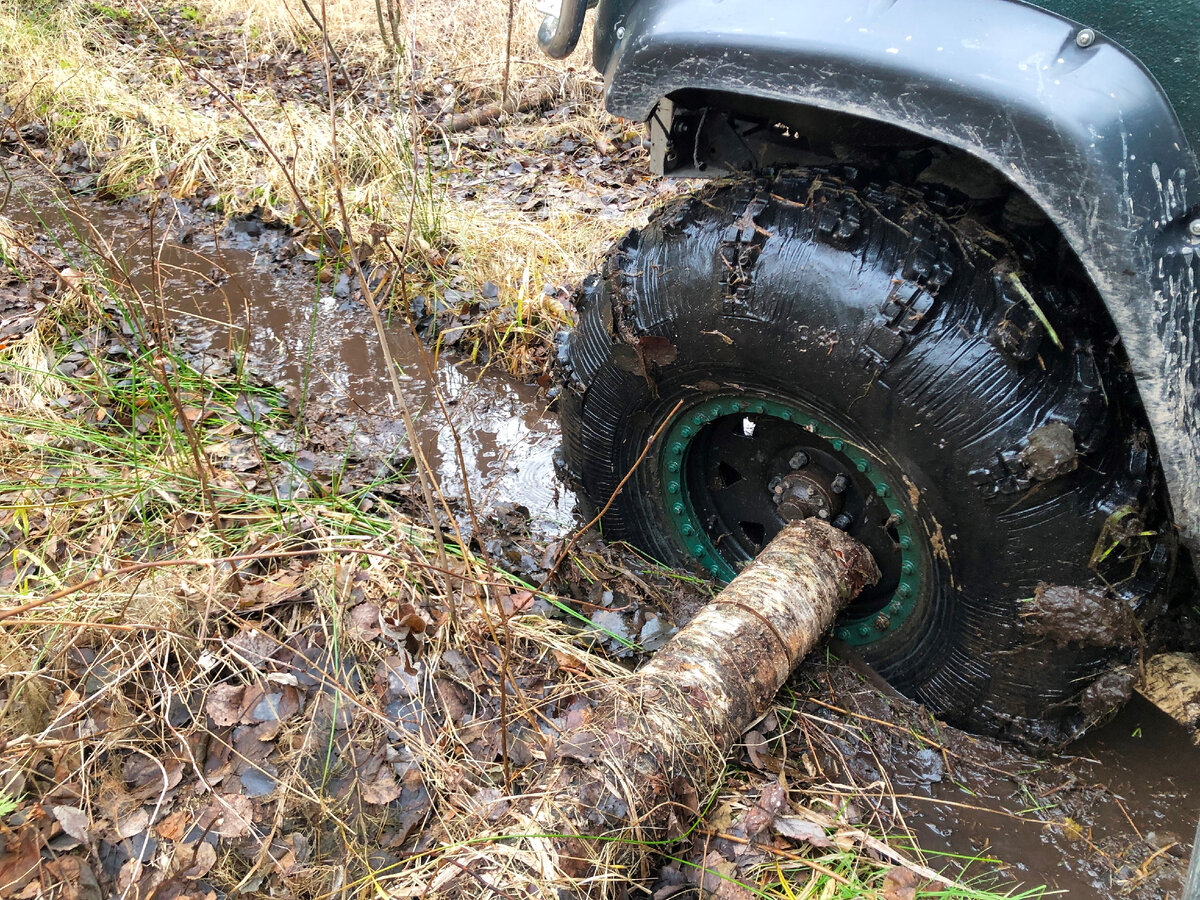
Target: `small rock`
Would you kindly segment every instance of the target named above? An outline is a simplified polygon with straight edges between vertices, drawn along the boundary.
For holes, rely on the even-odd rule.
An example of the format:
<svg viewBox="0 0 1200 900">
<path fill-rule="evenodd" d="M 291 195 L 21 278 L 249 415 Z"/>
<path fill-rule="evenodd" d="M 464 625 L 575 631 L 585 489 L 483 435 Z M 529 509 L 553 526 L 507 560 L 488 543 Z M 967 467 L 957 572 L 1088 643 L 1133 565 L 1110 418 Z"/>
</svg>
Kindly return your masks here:
<svg viewBox="0 0 1200 900">
<path fill-rule="evenodd" d="M 654 651 L 663 646 L 678 629 L 670 625 L 656 614 L 651 613 L 647 618 L 639 634 L 638 641 L 645 651 Z"/>
</svg>

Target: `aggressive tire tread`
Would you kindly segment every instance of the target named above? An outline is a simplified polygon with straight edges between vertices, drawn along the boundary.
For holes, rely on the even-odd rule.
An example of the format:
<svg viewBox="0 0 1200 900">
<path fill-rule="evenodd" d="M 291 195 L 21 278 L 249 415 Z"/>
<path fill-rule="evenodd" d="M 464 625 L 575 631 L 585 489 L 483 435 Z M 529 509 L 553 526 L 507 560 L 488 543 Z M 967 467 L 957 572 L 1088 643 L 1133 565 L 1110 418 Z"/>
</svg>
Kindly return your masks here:
<svg viewBox="0 0 1200 900">
<path fill-rule="evenodd" d="M 1044 582 L 1104 591 L 1105 583 L 1088 565 L 1106 519 L 1118 507 L 1141 509 L 1146 530 L 1157 516 L 1152 478 L 1130 473 L 1131 448 L 1146 439 L 1121 361 L 1097 326 L 1074 314 L 1082 305 L 1029 265 L 1027 252 L 970 222 L 952 222 L 911 189 L 856 182 L 853 175 L 814 171 L 710 187 L 661 210 L 615 245 L 599 278 L 587 280 L 577 295 L 578 325 L 559 345 L 564 463 L 591 510 L 603 507 L 675 402 L 719 391 L 800 402 L 855 433 L 909 490 L 904 502 L 926 536 L 928 577 L 920 611 L 898 631 L 862 648 L 867 660 L 899 688 L 960 725 L 1033 743 L 1054 744 L 1070 737 L 1102 714 L 1087 704 L 1086 685 L 1132 657 L 1132 647 L 1060 646 L 1027 633 L 1020 606 Z M 658 462 L 651 453 L 603 518 L 606 537 L 628 540 L 665 561 L 686 565 L 690 560 L 669 536 Z M 1145 555 L 1159 560 L 1109 591 L 1134 609 L 1149 608 L 1168 555 L 1154 541 Z"/>
</svg>

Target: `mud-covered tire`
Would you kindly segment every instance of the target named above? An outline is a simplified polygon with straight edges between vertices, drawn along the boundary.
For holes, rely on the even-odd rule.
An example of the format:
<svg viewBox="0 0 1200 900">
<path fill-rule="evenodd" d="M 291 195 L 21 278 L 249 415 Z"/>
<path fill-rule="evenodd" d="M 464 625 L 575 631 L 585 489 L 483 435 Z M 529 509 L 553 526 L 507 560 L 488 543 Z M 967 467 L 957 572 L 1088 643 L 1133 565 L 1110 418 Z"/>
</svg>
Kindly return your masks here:
<svg viewBox="0 0 1200 900">
<path fill-rule="evenodd" d="M 1073 289 L 1057 282 L 1052 262 L 1032 259 L 984 228 L 973 228 L 906 189 L 850 182 L 829 173 L 803 173 L 712 187 L 668 207 L 614 246 L 601 275 L 588 280 L 577 295 L 578 325 L 562 340 L 559 357 L 564 470 L 592 511 L 601 508 L 634 469 L 601 522 L 606 538 L 626 540 L 661 560 L 729 576 L 783 521 L 764 527 L 759 490 L 816 496 L 775 463 L 745 463 L 765 485 L 745 488 L 748 521 L 726 511 L 740 472 L 719 470 L 740 429 L 774 443 L 756 456 L 816 458 L 825 484 L 839 470 L 859 505 L 843 509 L 843 526 L 872 536 L 892 570 L 887 595 L 848 615 L 840 631 L 889 682 L 957 725 L 1034 744 L 1060 744 L 1112 710 L 1131 682 L 1136 638 L 1048 626 L 1036 600 L 1052 585 L 1116 615 L 1153 616 L 1173 554 L 1156 494 L 1153 457 L 1119 350 Z M 635 463 L 655 433 L 658 440 L 635 470 Z"/>
</svg>

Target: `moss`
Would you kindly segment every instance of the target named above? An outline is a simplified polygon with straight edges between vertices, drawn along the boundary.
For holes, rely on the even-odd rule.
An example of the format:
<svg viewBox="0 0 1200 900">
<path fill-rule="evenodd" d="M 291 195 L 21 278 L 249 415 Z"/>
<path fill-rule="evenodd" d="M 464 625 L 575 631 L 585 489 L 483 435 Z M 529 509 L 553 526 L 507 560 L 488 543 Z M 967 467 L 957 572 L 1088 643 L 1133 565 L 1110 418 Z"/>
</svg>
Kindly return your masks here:
<svg viewBox="0 0 1200 900">
<path fill-rule="evenodd" d="M 84 8 L 84 12 L 98 18 L 106 18 L 125 25 L 131 25 L 134 21 L 134 16 L 129 10 L 111 6 L 106 4 L 93 2 L 87 4 Z"/>
</svg>

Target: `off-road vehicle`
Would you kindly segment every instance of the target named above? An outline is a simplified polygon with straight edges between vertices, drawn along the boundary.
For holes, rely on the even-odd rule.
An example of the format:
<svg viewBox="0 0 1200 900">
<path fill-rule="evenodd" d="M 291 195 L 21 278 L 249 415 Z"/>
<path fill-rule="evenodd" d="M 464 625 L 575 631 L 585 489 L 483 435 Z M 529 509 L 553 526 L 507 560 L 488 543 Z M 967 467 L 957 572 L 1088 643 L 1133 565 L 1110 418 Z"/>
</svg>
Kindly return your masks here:
<svg viewBox="0 0 1200 900">
<path fill-rule="evenodd" d="M 844 614 L 835 632 L 895 686 L 957 724 L 1029 741 L 1057 744 L 1103 716 L 1127 694 L 1149 623 L 1161 612 L 1168 587 L 1200 544 L 1200 322 L 1200 183 L 1190 137 L 1200 132 L 1200 6 L 1193 0 L 842 0 L 564 0 L 539 33 L 544 50 L 560 58 L 575 49 L 589 8 L 595 5 L 593 50 L 609 112 L 648 124 L 652 168 L 659 174 L 720 179 L 665 209 L 619 242 L 577 295 L 578 323 L 560 344 L 564 470 L 591 508 L 602 508 L 633 469 L 602 521 L 606 537 L 628 540 L 659 558 L 729 579 L 789 520 L 815 514 L 870 546 L 884 577 Z"/>
</svg>

